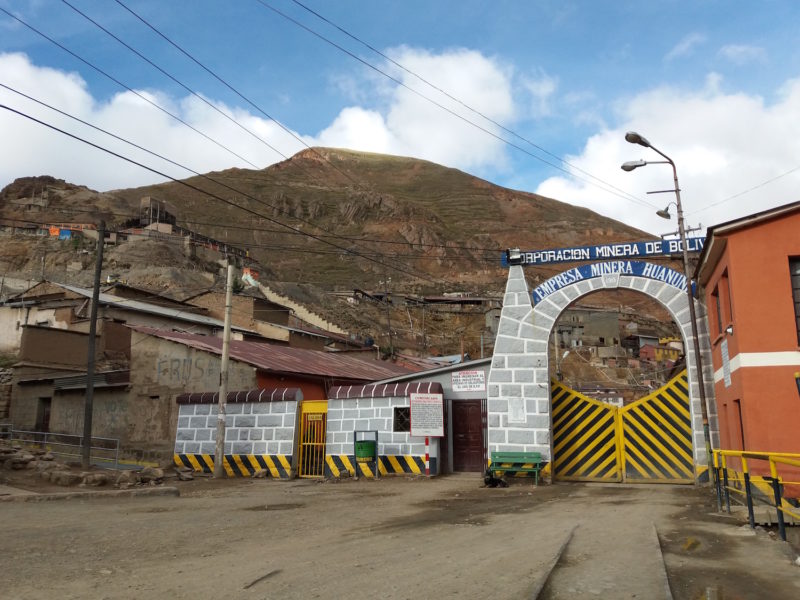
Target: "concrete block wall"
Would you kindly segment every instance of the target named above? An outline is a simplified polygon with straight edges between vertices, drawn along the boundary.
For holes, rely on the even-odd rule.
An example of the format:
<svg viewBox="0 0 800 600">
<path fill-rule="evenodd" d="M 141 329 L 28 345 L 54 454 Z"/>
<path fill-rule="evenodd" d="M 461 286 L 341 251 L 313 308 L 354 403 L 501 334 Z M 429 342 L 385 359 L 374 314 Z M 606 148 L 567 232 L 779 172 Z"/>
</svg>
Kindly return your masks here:
<svg viewBox="0 0 800 600">
<path fill-rule="evenodd" d="M 425 452 L 425 439 L 421 437 L 413 437 L 408 433 L 393 432 L 393 423 L 394 407 L 410 407 L 409 397 L 378 397 L 374 398 L 328 399 L 326 455 L 354 455 L 354 430 L 378 430 L 378 455 L 408 455 L 423 456 Z"/>
<path fill-rule="evenodd" d="M 538 335 L 534 327 L 531 299 L 521 266 L 510 266 L 509 272 L 490 372 L 487 391 L 488 445 L 489 453 L 496 451 L 539 451 L 549 462 L 550 451 L 549 382 L 546 363 L 547 335 Z M 544 362 L 541 357 L 542 352 L 545 357 Z"/>
<path fill-rule="evenodd" d="M 297 417 L 297 400 L 253 403 L 227 403 L 226 408 L 226 430 L 224 454 L 258 455 L 285 455 L 292 456 L 294 449 L 295 429 Z M 174 454 L 215 454 L 218 406 L 214 404 L 180 404 Z"/>
</svg>

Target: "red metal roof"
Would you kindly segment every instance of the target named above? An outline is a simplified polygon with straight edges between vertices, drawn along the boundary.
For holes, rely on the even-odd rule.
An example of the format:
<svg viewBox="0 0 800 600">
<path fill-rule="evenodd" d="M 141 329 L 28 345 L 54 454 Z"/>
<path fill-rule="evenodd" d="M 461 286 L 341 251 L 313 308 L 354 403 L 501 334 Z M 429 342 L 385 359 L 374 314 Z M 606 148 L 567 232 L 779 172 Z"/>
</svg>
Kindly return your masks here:
<svg viewBox="0 0 800 600">
<path fill-rule="evenodd" d="M 429 381 L 427 382 L 415 382 L 384 384 L 375 384 L 356 386 L 336 386 L 331 388 L 328 393 L 328 399 L 363 398 L 402 397 L 408 396 L 412 393 L 443 393 L 443 389 L 441 383 Z"/>
<path fill-rule="evenodd" d="M 230 359 L 250 364 L 265 371 L 351 379 L 366 381 L 373 381 L 408 374 L 412 371 L 389 362 L 368 359 L 348 354 L 302 349 L 272 344 L 244 341 L 230 341 Z M 221 354 L 222 338 L 160 330 L 141 326 L 130 326 L 136 331 L 216 354 Z"/>
<path fill-rule="evenodd" d="M 302 391 L 298 388 L 261 388 L 251 390 L 228 392 L 226 398 L 226 403 L 266 402 L 298 401 L 303 399 Z M 215 404 L 218 402 L 219 392 L 193 392 L 181 394 L 175 399 L 178 404 Z"/>
</svg>

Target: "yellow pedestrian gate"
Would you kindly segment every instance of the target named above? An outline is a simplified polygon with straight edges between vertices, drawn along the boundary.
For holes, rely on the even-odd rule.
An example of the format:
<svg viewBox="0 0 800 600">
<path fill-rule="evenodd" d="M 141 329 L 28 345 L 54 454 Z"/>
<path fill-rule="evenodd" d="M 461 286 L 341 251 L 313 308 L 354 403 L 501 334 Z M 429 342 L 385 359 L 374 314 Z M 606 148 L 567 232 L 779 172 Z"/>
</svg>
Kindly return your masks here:
<svg viewBox="0 0 800 600">
<path fill-rule="evenodd" d="M 552 471 L 555 479 L 576 481 L 694 483 L 694 471 L 691 414 L 689 404 L 687 375 L 685 370 L 662 388 L 628 405 L 621 408 L 590 398 L 557 382 L 553 382 L 552 389 L 553 458 Z"/>
<path fill-rule="evenodd" d="M 298 476 L 306 478 L 324 477 L 325 451 L 327 412 L 327 401 L 304 401 L 301 406 L 301 421 Z"/>
</svg>

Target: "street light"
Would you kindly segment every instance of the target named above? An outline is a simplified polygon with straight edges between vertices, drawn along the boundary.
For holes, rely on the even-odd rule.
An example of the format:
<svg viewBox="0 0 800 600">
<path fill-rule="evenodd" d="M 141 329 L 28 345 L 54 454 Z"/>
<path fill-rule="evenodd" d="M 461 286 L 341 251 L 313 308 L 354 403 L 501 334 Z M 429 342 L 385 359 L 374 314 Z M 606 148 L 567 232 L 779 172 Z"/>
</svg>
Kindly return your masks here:
<svg viewBox="0 0 800 600">
<path fill-rule="evenodd" d="M 676 199 L 675 203 L 670 202 L 664 209 L 656 212 L 658 216 L 670 220 L 669 205 L 675 204 L 677 214 L 679 234 L 682 247 L 682 256 L 687 288 L 687 294 L 690 313 L 690 321 L 694 352 L 696 358 L 697 376 L 700 397 L 707 465 L 711 470 L 711 448 L 707 405 L 696 315 L 689 266 L 686 236 L 679 184 L 676 167 L 672 159 L 651 144 L 646 138 L 635 132 L 627 132 L 624 137 L 629 143 L 641 145 L 654 151 L 666 160 L 660 161 L 630 161 L 623 164 L 621 168 L 628 172 L 648 164 L 668 164 L 672 167 L 674 184 L 673 190 L 665 190 L 674 192 Z"/>
</svg>

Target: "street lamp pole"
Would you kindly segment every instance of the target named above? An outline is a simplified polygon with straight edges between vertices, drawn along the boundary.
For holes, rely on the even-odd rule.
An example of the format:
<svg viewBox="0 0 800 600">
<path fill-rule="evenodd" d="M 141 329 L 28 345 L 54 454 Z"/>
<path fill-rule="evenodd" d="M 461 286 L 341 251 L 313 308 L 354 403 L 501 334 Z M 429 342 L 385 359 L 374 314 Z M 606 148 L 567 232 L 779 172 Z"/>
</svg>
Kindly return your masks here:
<svg viewBox="0 0 800 600">
<path fill-rule="evenodd" d="M 658 163 L 666 163 L 672 166 L 679 234 L 682 248 L 682 257 L 687 289 L 687 296 L 690 315 L 690 321 L 697 372 L 703 429 L 706 453 L 707 466 L 711 471 L 712 457 L 708 413 L 703 370 L 703 364 L 701 355 L 697 322 L 688 256 L 687 243 L 677 170 L 674 161 L 658 149 L 651 145 L 647 139 L 634 132 L 628 132 L 625 137 L 626 141 L 646 147 L 651 149 L 665 159 L 664 161 L 650 161 Z M 643 161 L 632 161 L 621 166 L 627 172 L 650 163 Z M 667 205 L 665 209 L 657 211 L 658 215 L 666 219 L 670 218 Z"/>
</svg>

